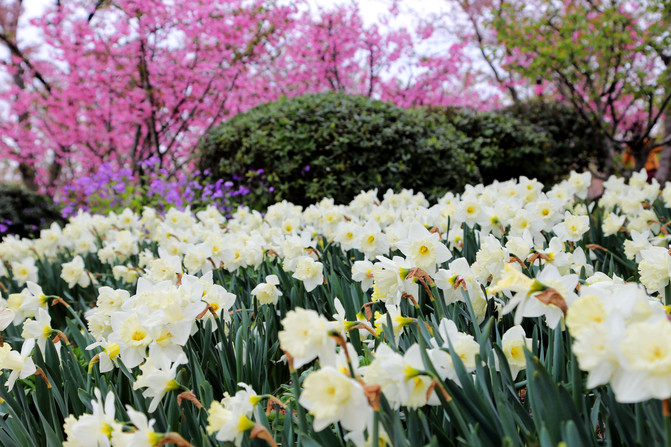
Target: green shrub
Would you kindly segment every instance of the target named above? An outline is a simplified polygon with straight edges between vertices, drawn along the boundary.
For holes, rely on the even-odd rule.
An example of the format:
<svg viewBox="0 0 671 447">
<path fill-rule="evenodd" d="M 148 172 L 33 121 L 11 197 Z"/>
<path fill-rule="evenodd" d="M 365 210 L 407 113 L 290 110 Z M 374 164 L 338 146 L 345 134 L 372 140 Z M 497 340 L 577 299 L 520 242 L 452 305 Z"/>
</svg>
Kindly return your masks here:
<svg viewBox="0 0 671 447">
<path fill-rule="evenodd" d="M 547 154 L 548 164 L 543 171 L 544 183 L 550 184 L 558 182 L 572 170 L 583 171 L 591 167 L 598 169 L 603 168 L 603 164 L 609 157 L 602 135 L 594 125 L 586 121 L 569 105 L 553 101 L 532 100 L 513 105 L 501 110 L 500 113 L 512 116 L 538 127 L 548 134 L 550 138 L 550 144 L 547 148 Z M 554 170 L 548 169 L 554 165 Z"/>
<path fill-rule="evenodd" d="M 431 114 L 424 110 L 407 110 L 369 98 L 335 93 L 309 95 L 263 104 L 220 124 L 201 141 L 199 170 L 210 169 L 213 178 L 249 178 L 262 169 L 270 186 L 274 189 L 270 195 L 252 187 L 248 201 L 259 209 L 283 198 L 303 206 L 329 196 L 344 204 L 362 190 L 375 188 L 379 190 L 409 188 L 420 189 L 431 199 L 441 196 L 448 190 L 461 190 L 466 184 L 481 181 L 473 157 L 462 149 L 467 138 L 437 114 Z"/>
<path fill-rule="evenodd" d="M 555 169 L 547 155 L 552 147 L 551 137 L 544 129 L 509 115 L 497 111 L 487 112 L 478 112 L 462 108 L 430 108 L 430 113 L 445 118 L 455 127 L 465 135 L 462 146 L 470 155 L 474 156 L 483 183 L 488 184 L 495 180 L 502 181 L 523 176 L 535 178 L 544 183 L 554 176 Z"/>
<path fill-rule="evenodd" d="M 17 186 L 0 184 L 0 239 L 8 234 L 14 234 L 23 237 L 33 237 L 39 235 L 39 230 L 49 225 L 53 222 L 64 222 L 58 209 L 51 198 L 38 194 Z"/>
</svg>

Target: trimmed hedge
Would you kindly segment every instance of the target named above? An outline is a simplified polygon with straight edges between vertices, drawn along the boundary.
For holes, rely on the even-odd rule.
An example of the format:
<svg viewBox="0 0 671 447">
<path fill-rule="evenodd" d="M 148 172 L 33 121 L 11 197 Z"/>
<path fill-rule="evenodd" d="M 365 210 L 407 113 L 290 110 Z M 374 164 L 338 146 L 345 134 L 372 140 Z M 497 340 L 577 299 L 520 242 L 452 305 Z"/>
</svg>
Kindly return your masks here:
<svg viewBox="0 0 671 447">
<path fill-rule="evenodd" d="M 553 184 L 561 181 L 571 169 L 580 172 L 592 167 L 601 170 L 609 155 L 602 135 L 594 125 L 586 121 L 569 105 L 553 101 L 532 100 L 507 107 L 501 110 L 500 113 L 517 118 L 538 127 L 549 135 L 551 144 L 548 148 L 547 157 L 549 165 L 544 167 L 541 181 L 547 184 Z"/>
<path fill-rule="evenodd" d="M 259 170 L 263 168 L 265 177 L 274 190 L 271 194 L 254 188 L 245 199 L 259 209 L 282 199 L 305 205 L 330 196 L 340 203 L 346 203 L 361 191 L 376 187 L 380 190 L 408 188 L 421 189 L 430 199 L 441 196 L 445 191 L 462 189 L 467 183 L 478 183 L 480 179 L 473 155 L 463 150 L 465 137 L 442 117 L 423 110 L 408 110 L 365 97 L 334 93 L 308 95 L 264 104 L 220 124 L 201 142 L 199 170 L 210 169 L 213 178 L 254 178 Z"/>
<path fill-rule="evenodd" d="M 445 119 L 462 133 L 466 137 L 462 141 L 463 147 L 476 158 L 481 182 L 488 184 L 496 180 L 502 181 L 523 176 L 536 178 L 542 182 L 547 180 L 549 172 L 555 172 L 547 156 L 552 145 L 550 135 L 541 128 L 525 121 L 495 111 L 478 113 L 468 109 L 458 108 L 431 108 L 429 112 Z"/>
<path fill-rule="evenodd" d="M 244 199 L 246 204 L 259 209 L 285 199 L 303 206 L 330 196 L 338 203 L 346 203 L 362 190 L 375 188 L 379 190 L 409 188 L 423 191 L 429 200 L 436 199 L 449 190 L 460 191 L 466 184 L 489 183 L 524 176 L 535 178 L 549 186 L 563 179 L 571 169 L 584 170 L 592 160 L 599 159 L 598 137 L 591 128 L 580 121 L 570 107 L 554 103 L 530 102 L 496 111 L 479 113 L 463 108 L 404 109 L 365 97 L 330 92 L 309 95 L 263 104 L 218 125 L 201 141 L 199 170 L 211 172 L 211 179 L 238 179 L 252 191 Z"/>
<path fill-rule="evenodd" d="M 40 229 L 49 226 L 53 221 L 61 224 L 65 222 L 58 208 L 54 203 L 52 199 L 44 195 L 38 194 L 17 186 L 5 184 L 0 184 L 0 239 L 6 235 L 11 234 L 23 237 L 38 237 Z"/>
</svg>

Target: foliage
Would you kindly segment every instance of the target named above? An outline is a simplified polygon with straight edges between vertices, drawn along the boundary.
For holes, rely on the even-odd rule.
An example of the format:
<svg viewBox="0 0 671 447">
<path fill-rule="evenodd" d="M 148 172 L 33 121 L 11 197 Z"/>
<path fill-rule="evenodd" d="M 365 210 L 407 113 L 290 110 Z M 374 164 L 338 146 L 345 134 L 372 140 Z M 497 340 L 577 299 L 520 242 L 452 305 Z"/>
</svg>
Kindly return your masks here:
<svg viewBox="0 0 671 447">
<path fill-rule="evenodd" d="M 635 157 L 637 171 L 643 167 L 652 146 L 645 143 L 652 136 L 653 128 L 669 110 L 671 103 L 671 90 L 669 86 L 669 67 L 671 56 L 668 51 L 670 39 L 667 4 L 652 0 L 597 2 L 541 0 L 532 8 L 525 2 L 502 2 L 491 22 L 498 40 L 508 51 L 506 67 L 529 80 L 548 82 L 556 94 L 571 104 L 578 114 L 596 128 L 618 149 L 627 144 Z M 666 128 L 666 135 L 661 143 L 671 142 L 671 133 Z"/>
<path fill-rule="evenodd" d="M 404 106 L 423 104 L 486 104 L 471 87 L 467 74 L 469 62 L 458 45 L 448 45 L 442 54 L 433 55 L 419 49 L 424 38 L 392 24 L 384 32 L 375 25 L 365 25 L 357 5 L 343 5 L 314 14 L 293 4 L 272 0 L 182 0 L 174 2 L 122 0 L 112 3 L 81 0 L 53 4 L 33 22 L 44 38 L 35 48 L 24 43 L 19 20 L 22 16 L 22 1 L 8 0 L 0 5 L 0 44 L 8 55 L 0 66 L 8 79 L 0 91 L 0 99 L 9 116 L 1 122 L 0 154 L 17 162 L 25 183 L 33 189 L 58 187 L 69 178 L 92 173 L 103 163 L 111 163 L 117 171 L 129 167 L 137 176 L 141 163 L 157 156 L 162 169 L 168 169 L 171 175 L 192 165 L 193 146 L 208 129 L 224 118 L 279 97 L 331 90 L 367 95 L 393 101 Z"/>
<path fill-rule="evenodd" d="M 51 198 L 27 190 L 18 186 L 5 184 L 0 184 L 0 237 L 10 234 L 22 237 L 37 236 L 40 230 L 54 222 L 62 223 L 61 213 Z"/>
<path fill-rule="evenodd" d="M 405 110 L 390 104 L 359 96 L 331 93 L 324 93 L 267 103 L 226 121 L 214 129 L 201 143 L 200 169 L 210 168 L 214 179 L 236 176 L 244 178 L 262 168 L 274 190 L 270 197 L 259 197 L 259 192 L 253 190 L 250 195 L 251 203 L 266 206 L 275 201 L 287 200 L 304 205 L 330 196 L 340 203 L 350 201 L 358 192 L 375 187 L 381 190 L 407 188 L 420 189 L 433 200 L 448 190 L 461 189 L 470 181 L 479 179 L 473 160 L 463 148 L 467 137 L 459 133 L 440 116 L 428 114 L 421 110 Z"/>
<path fill-rule="evenodd" d="M 553 143 L 551 136 L 540 127 L 513 116 L 496 112 L 476 112 L 470 109 L 448 108 L 431 108 L 430 113 L 444 118 L 464 136 L 458 145 L 474 157 L 482 183 L 490 183 L 495 180 L 506 180 L 524 175 L 550 185 L 557 179 L 567 175 L 569 171 L 559 171 L 554 163 L 551 150 Z"/>
<path fill-rule="evenodd" d="M 552 203 L 528 179 L 490 185 L 478 195 L 446 196 L 434 213 L 421 206 L 426 221 L 441 231 L 431 233 L 419 222 L 400 222 L 409 231 L 390 253 L 389 246 L 380 252 L 407 257 L 376 259 L 373 278 L 354 279 L 356 262 L 363 262 L 368 225 L 381 210 L 415 215 L 423 198 L 402 193 L 379 199 L 370 193 L 359 195 L 356 207 L 336 206 L 325 201 L 305 213 L 285 203 L 272 206 L 265 215 L 241 210 L 222 228 L 216 212 L 193 215 L 172 210 L 164 220 L 151 213 L 128 216 L 76 216 L 62 229 L 34 241 L 6 239 L 0 244 L 0 257 L 13 271 L 0 277 L 7 304 L 1 310 L 3 328 L 0 440 L 4 445 L 56 446 L 65 443 L 131 445 L 129 441 L 201 446 L 274 444 L 312 446 L 379 445 L 383 446 L 670 445 L 669 389 L 656 386 L 654 399 L 639 394 L 648 380 L 668 380 L 669 325 L 659 299 L 666 291 L 634 283 L 664 225 L 671 221 L 671 189 L 645 184 L 644 175 L 635 175 L 629 184 L 612 177 L 600 205 L 583 201 L 590 175 L 573 175 L 549 191 Z M 289 268 L 296 247 L 286 248 L 305 228 L 326 235 L 332 222 L 320 216 L 329 214 L 345 225 L 359 225 L 356 247 L 349 249 L 324 236 L 303 238 L 298 247 L 301 259 L 309 258 L 323 266 L 313 287 L 300 278 L 300 268 Z M 547 304 L 540 313 L 528 306 L 520 327 L 506 306 L 517 299 L 493 290 L 509 288 L 529 301 L 541 300 L 536 285 L 566 296 L 569 315 L 552 325 L 547 315 L 560 309 Z M 532 229 L 534 235 L 561 240 L 513 251 L 525 244 L 514 223 L 521 213 L 538 205 L 548 207 L 551 230 Z M 501 210 L 516 206 L 516 211 L 500 216 L 501 236 L 483 235 L 488 216 L 472 226 L 464 223 L 462 207 L 483 208 L 494 197 Z M 589 385 L 593 371 L 582 371 L 588 364 L 597 369 L 619 362 L 624 355 L 635 355 L 637 363 L 623 363 L 635 380 Z M 650 323 L 665 328 L 657 336 L 638 340 L 641 352 L 606 352 Z M 304 308 L 321 321 L 308 336 L 287 324 L 290 313 Z M 575 348 L 580 330 L 609 331 L 603 345 L 590 342 L 591 355 Z M 644 261 L 635 261 L 626 253 L 635 227 L 653 232 L 638 249 Z M 144 332 L 151 332 L 151 347 L 140 345 L 144 364 L 126 367 L 131 342 L 141 343 Z M 227 238 L 228 245 L 256 249 L 240 250 L 242 260 L 213 251 L 212 236 Z M 263 282 L 272 283 L 283 293 L 275 303 L 263 302 L 254 290 Z M 22 284 L 19 261 L 27 254 L 34 262 L 37 283 Z M 293 369 L 291 361 L 327 341 L 333 360 L 323 352 Z M 329 371 L 340 379 L 325 385 L 321 395 L 309 392 L 317 373 Z M 630 197 L 647 200 L 652 207 L 623 211 L 620 205 Z M 189 335 L 183 345 L 171 345 L 172 334 L 159 331 L 162 325 Z M 282 334 L 294 330 L 303 352 L 292 351 Z M 361 404 L 347 409 L 368 419 L 353 421 L 342 410 L 356 396 Z M 440 248 L 448 254 L 425 264 L 421 255 Z M 165 359 L 183 353 L 187 362 L 156 368 Z M 105 261 L 102 252 L 123 238 L 126 244 Z M 74 252 L 82 257 L 84 269 L 71 278 Z M 295 219 L 301 227 L 285 234 L 282 218 Z M 398 296 L 380 291 L 390 286 L 415 291 Z M 324 400 L 337 405 L 328 412 L 309 407 Z M 620 316 L 638 322 L 622 327 L 609 324 Z M 664 276 L 667 282 L 671 256 L 664 245 Z M 194 255 L 203 249 L 210 258 L 193 267 Z M 223 308 L 213 306 L 229 291 L 235 295 Z M 572 322 L 571 311 L 582 303 L 591 303 Z M 178 238 L 176 261 L 164 252 Z M 603 225 L 610 212 L 623 220 L 615 225 Z M 514 263 L 518 282 L 503 279 Z M 97 234 L 93 250 L 79 243 Z M 393 234 L 391 221 L 375 237 Z M 516 200 L 506 202 L 503 191 L 516 191 Z M 348 381 L 351 393 L 338 393 L 342 381 Z M 428 271 L 405 268 L 421 261 Z M 339 415 L 318 429 L 317 420 Z M 448 233 L 443 211 L 454 220 Z M 511 328 L 523 333 L 511 343 Z M 280 251 L 263 250 L 258 241 Z M 156 282 L 151 279 L 166 272 L 170 274 Z M 347 425 L 365 426 L 359 433 Z M 570 228 L 584 220 L 581 231 Z M 373 283 L 373 293 L 360 279 Z"/>
<path fill-rule="evenodd" d="M 535 176 L 547 186 L 559 182 L 569 171 L 584 171 L 592 168 L 601 169 L 608 155 L 603 138 L 597 127 L 582 119 L 578 113 L 569 105 L 559 102 L 539 99 L 522 102 L 509 106 L 498 111 L 503 114 L 513 116 L 524 122 L 528 123 L 548 134 L 550 139 L 550 145 L 545 147 L 546 153 L 546 162 L 541 162 L 534 167 L 543 173 Z"/>
</svg>

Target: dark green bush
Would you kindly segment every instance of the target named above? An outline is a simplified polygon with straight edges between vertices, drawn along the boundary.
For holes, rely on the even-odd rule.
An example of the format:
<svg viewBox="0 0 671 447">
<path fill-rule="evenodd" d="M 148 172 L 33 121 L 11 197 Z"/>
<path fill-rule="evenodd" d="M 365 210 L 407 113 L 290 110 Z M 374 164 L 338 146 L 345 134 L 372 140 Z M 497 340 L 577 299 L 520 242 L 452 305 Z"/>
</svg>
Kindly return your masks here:
<svg viewBox="0 0 671 447">
<path fill-rule="evenodd" d="M 499 112 L 511 116 L 538 127 L 548 134 L 550 138 L 550 144 L 547 148 L 546 158 L 550 159 L 543 169 L 543 179 L 538 178 L 545 183 L 550 184 L 558 182 L 571 170 L 582 171 L 592 167 L 600 170 L 609 156 L 602 135 L 594 125 L 586 121 L 569 105 L 554 101 L 533 100 L 506 107 Z M 554 170 L 550 169 L 554 165 Z"/>
<path fill-rule="evenodd" d="M 487 183 L 525 176 L 535 178 L 549 186 L 561 180 L 572 170 L 583 170 L 599 159 L 603 147 L 594 129 L 580 119 L 570 107 L 562 104 L 533 101 L 495 111 L 478 113 L 464 108 L 432 108 L 407 110 L 365 97 L 334 93 L 310 95 L 264 104 L 232 118 L 213 129 L 200 143 L 200 170 L 210 169 L 213 179 L 240 179 L 252 192 L 244 198 L 245 203 L 260 209 L 283 198 L 303 206 L 329 196 L 344 204 L 360 191 L 376 187 L 380 190 L 410 188 L 423 191 L 430 200 L 439 197 L 449 190 L 459 191 L 468 183 Z M 262 171 L 263 182 L 253 182 Z"/>
<path fill-rule="evenodd" d="M 556 170 L 548 157 L 552 143 L 551 137 L 544 129 L 510 115 L 495 111 L 478 113 L 468 109 L 458 108 L 431 108 L 429 112 L 445 118 L 466 136 L 462 147 L 470 154 L 475 157 L 482 183 L 488 184 L 495 180 L 501 181 L 524 176 L 535 178 L 544 183 L 553 178 Z"/>
<path fill-rule="evenodd" d="M 362 190 L 377 188 L 382 192 L 388 189 L 412 188 L 423 191 L 429 199 L 441 196 L 448 190 L 461 190 L 465 184 L 481 181 L 473 157 L 463 149 L 468 139 L 447 122 L 445 117 L 422 110 L 407 110 L 365 97 L 333 93 L 310 95 L 263 104 L 220 124 L 200 143 L 200 170 L 209 169 L 215 179 L 248 178 L 263 168 L 268 183 L 275 189 L 270 195 L 253 188 L 245 200 L 259 208 L 284 199 L 303 205 L 328 197 L 334 198 L 337 203 L 345 203 Z"/>
<path fill-rule="evenodd" d="M 38 194 L 17 186 L 4 184 L 0 184 L 0 239 L 6 235 L 12 234 L 24 237 L 32 237 L 39 236 L 40 229 L 48 226 L 53 222 L 64 223 L 61 214 L 51 198 Z"/>
<path fill-rule="evenodd" d="M 600 168 L 606 157 L 605 147 L 599 133 L 592 125 L 581 119 L 572 107 L 562 103 L 533 100 L 494 111 L 477 113 L 471 110 L 462 108 L 431 108 L 430 112 L 445 118 L 467 137 L 463 147 L 470 154 L 474 156 L 483 182 L 487 183 L 525 176 L 537 179 L 549 187 L 565 178 L 571 170 L 583 171 L 591 167 Z"/>
</svg>

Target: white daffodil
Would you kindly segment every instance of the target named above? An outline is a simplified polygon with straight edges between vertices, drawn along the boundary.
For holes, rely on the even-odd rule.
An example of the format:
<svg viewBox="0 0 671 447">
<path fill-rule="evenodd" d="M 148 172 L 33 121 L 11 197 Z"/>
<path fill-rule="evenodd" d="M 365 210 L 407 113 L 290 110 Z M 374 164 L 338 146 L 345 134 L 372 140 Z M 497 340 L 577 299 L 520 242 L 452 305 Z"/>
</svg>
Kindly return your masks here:
<svg viewBox="0 0 671 447">
<path fill-rule="evenodd" d="M 69 288 L 73 288 L 77 284 L 81 287 L 88 287 L 92 281 L 86 269 L 83 259 L 78 255 L 70 262 L 62 264 L 62 269 L 60 277 L 67 283 Z"/>
<path fill-rule="evenodd" d="M 357 248 L 365 254 L 368 259 L 373 259 L 379 255 L 387 255 L 389 251 L 389 243 L 385 234 L 381 231 L 380 226 L 375 220 L 369 220 L 360 232 L 359 241 Z"/>
<path fill-rule="evenodd" d="M 309 374 L 303 382 L 303 389 L 299 398 L 299 404 L 306 408 L 314 418 L 314 430 L 318 432 L 335 423 L 340 423 L 344 429 L 352 431 L 361 430 L 365 428 L 368 421 L 372 414 L 372 409 L 369 405 L 365 392 L 361 384 L 355 380 L 345 375 L 333 367 L 327 366 Z"/>
<path fill-rule="evenodd" d="M 396 245 L 403 253 L 415 266 L 424 270 L 431 275 L 435 273 L 437 264 L 441 264 L 447 261 L 451 256 L 449 249 L 440 241 L 440 236 L 436 233 L 430 233 L 420 222 L 415 222 L 409 227 L 408 238 L 403 241 L 399 241 Z"/>
<path fill-rule="evenodd" d="M 398 306 L 391 304 L 387 304 L 386 307 L 387 313 L 381 313 L 377 311 L 374 314 L 374 319 L 375 331 L 378 336 L 382 335 L 384 332 L 384 328 L 389 326 L 388 325 L 387 317 L 391 318 L 391 330 L 395 339 L 396 343 L 398 343 L 404 327 L 411 324 L 414 324 L 416 320 L 412 318 L 403 316 Z"/>
<path fill-rule="evenodd" d="M 410 271 L 413 267 L 413 263 L 400 257 L 396 256 L 391 260 L 382 256 L 378 256 L 377 261 L 373 267 L 373 289 L 372 300 L 384 302 L 387 305 L 391 305 L 395 306 L 399 305 L 404 293 L 417 297 L 418 293 L 418 285 L 410 279 L 406 279 Z"/>
<path fill-rule="evenodd" d="M 509 366 L 513 379 L 515 379 L 521 370 L 526 369 L 526 361 L 524 353 L 524 348 L 531 350 L 532 348 L 531 339 L 526 337 L 524 330 L 521 326 L 513 326 L 504 333 L 501 340 L 501 346 Z"/>
<path fill-rule="evenodd" d="M 145 363 L 139 367 L 143 373 L 137 377 L 133 387 L 134 390 L 145 388 L 142 394 L 146 398 L 153 398 L 147 411 L 150 413 L 154 412 L 157 408 L 161 400 L 168 391 L 179 389 L 180 385 L 176 380 L 176 371 L 178 366 L 187 362 L 186 356 L 182 355 L 173 363 L 164 357 L 149 357 Z"/>
<path fill-rule="evenodd" d="M 153 428 L 155 421 L 154 419 L 149 420 L 145 414 L 137 411 L 128 405 L 126 405 L 127 413 L 131 423 L 135 426 L 135 431 L 131 432 L 114 431 L 112 437 L 112 444 L 115 446 L 138 447 L 154 447 L 158 445 L 164 437 L 164 434 L 155 432 Z"/>
<path fill-rule="evenodd" d="M 38 269 L 35 265 L 35 259 L 31 257 L 27 257 L 20 261 L 11 262 L 12 276 L 19 286 L 23 286 L 27 281 L 38 282 Z"/>
<path fill-rule="evenodd" d="M 622 356 L 623 365 L 615 374 L 611 382 L 617 401 L 626 403 L 639 402 L 651 399 L 666 399 L 671 397 L 671 323 L 666 319 L 658 319 L 654 322 L 640 322 L 629 325 L 623 338 L 619 344 Z"/>
<path fill-rule="evenodd" d="M 302 256 L 296 261 L 293 277 L 303 282 L 305 289 L 309 292 L 315 289 L 318 285 L 323 284 L 324 280 L 323 271 L 323 264 L 314 260 L 308 256 Z"/>
<path fill-rule="evenodd" d="M 112 445 L 111 441 L 115 434 L 122 430 L 122 425 L 115 420 L 114 393 L 110 390 L 103 403 L 100 391 L 96 388 L 94 392 L 96 399 L 91 401 L 92 410 L 92 414 L 85 414 L 76 419 L 72 414 L 66 418 L 64 424 L 64 432 L 66 436 L 66 440 L 63 444 L 64 447 L 109 447 Z"/>
<path fill-rule="evenodd" d="M 297 369 L 318 357 L 322 364 L 332 364 L 334 360 L 336 342 L 328 333 L 337 328 L 337 322 L 330 322 L 313 310 L 308 310 L 300 308 L 296 308 L 288 313 L 282 321 L 283 330 L 278 333 L 281 348 L 293 358 L 293 367 Z"/>
<path fill-rule="evenodd" d="M 664 247 L 651 247 L 639 252 L 642 259 L 638 265 L 638 269 L 640 276 L 640 281 L 650 293 L 663 292 L 671 277 L 671 255 L 669 255 L 668 249 Z"/>
<path fill-rule="evenodd" d="M 622 215 L 618 215 L 611 212 L 605 218 L 602 223 L 602 229 L 604 236 L 608 236 L 617 234 L 623 226 L 626 218 L 626 216 Z"/>
<path fill-rule="evenodd" d="M 257 298 L 258 301 L 262 304 L 277 304 L 279 296 L 282 296 L 282 292 L 276 287 L 279 285 L 279 278 L 275 275 L 270 275 L 265 278 L 266 282 L 258 284 L 250 293 Z"/>
<path fill-rule="evenodd" d="M 39 308 L 35 319 L 29 319 L 24 322 L 21 336 L 26 340 L 31 339 L 35 339 L 43 354 L 45 351 L 46 341 L 51 337 L 55 330 L 51 326 L 51 317 L 47 311 L 41 308 Z"/>
<path fill-rule="evenodd" d="M 440 345 L 435 339 L 431 339 L 434 346 L 441 347 L 449 351 L 452 351 L 460 358 L 468 372 L 474 371 L 476 367 L 476 362 L 475 357 L 479 352 L 480 346 L 475 340 L 473 336 L 459 331 L 454 321 L 447 319 L 442 319 L 439 325 L 439 333 L 444 342 Z"/>
<path fill-rule="evenodd" d="M 361 261 L 355 261 L 352 267 L 352 280 L 361 283 L 361 289 L 365 292 L 373 286 L 374 279 L 373 270 L 373 263 L 367 260 Z"/>
<path fill-rule="evenodd" d="M 126 367 L 130 369 L 141 364 L 145 360 L 147 348 L 152 341 L 151 331 L 140 322 L 137 314 L 133 314 L 126 312 L 114 312 L 111 317 L 111 323 L 113 331 L 109 337 L 109 341 L 120 346 L 120 357 Z"/>
<path fill-rule="evenodd" d="M 260 398 L 249 385 L 242 383 L 238 383 L 244 389 L 239 391 L 233 396 L 229 396 L 227 392 L 221 401 L 213 401 L 209 409 L 207 431 L 209 435 L 216 434 L 215 437 L 218 441 L 227 442 L 233 442 L 236 446 L 240 446 L 245 432 L 252 429 L 255 425 L 251 418 L 255 407 L 260 400 Z"/>
<path fill-rule="evenodd" d="M 557 236 L 563 241 L 569 241 L 576 242 L 581 240 L 583 236 L 589 229 L 589 216 L 577 215 L 572 214 L 566 210 L 563 222 L 562 222 L 554 226 L 553 230 Z"/>
<path fill-rule="evenodd" d="M 35 344 L 35 339 L 26 339 L 23 344 L 20 352 L 14 351 L 9 343 L 4 343 L 0 350 L 0 369 L 9 369 L 11 372 L 5 384 L 10 392 L 11 391 L 17 379 L 25 379 L 36 372 L 36 368 L 30 356 Z"/>
<path fill-rule="evenodd" d="M 98 354 L 100 372 L 103 373 L 113 370 L 117 366 L 117 362 L 120 352 L 120 346 L 116 343 L 108 343 L 104 340 L 93 343 L 87 346 L 86 349 L 90 350 L 96 347 L 102 347 L 103 351 Z"/>
</svg>

